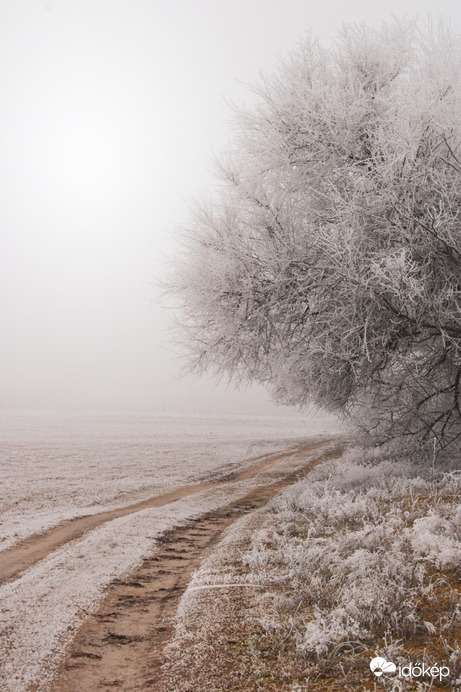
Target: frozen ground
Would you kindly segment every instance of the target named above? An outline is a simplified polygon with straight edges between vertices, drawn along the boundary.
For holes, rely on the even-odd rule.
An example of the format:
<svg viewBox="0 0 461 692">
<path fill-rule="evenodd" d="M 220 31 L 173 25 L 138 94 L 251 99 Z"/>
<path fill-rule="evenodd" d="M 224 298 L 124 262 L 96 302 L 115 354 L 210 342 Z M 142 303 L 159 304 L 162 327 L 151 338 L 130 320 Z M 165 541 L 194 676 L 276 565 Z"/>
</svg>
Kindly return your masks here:
<svg viewBox="0 0 461 692">
<path fill-rule="evenodd" d="M 207 478 L 216 478 L 249 464 L 251 459 L 266 453 L 293 448 L 310 438 L 336 431 L 339 426 L 330 418 L 319 418 L 315 420 L 266 417 L 164 418 L 105 416 L 31 416 L 2 414 L 1 462 L 3 545 L 10 545 L 20 538 L 65 518 L 131 502 L 172 487 Z M 156 539 L 166 531 L 192 518 L 246 494 L 254 485 L 273 481 L 275 469 L 255 478 L 207 490 L 162 507 L 145 510 L 109 522 L 50 554 L 17 579 L 0 587 L 0 689 L 11 692 L 46 688 L 59 654 L 86 612 L 91 612 L 109 582 L 133 569 L 156 544 Z"/>
<path fill-rule="evenodd" d="M 333 419 L 325 416 L 316 418 L 259 416 L 192 417 L 154 416 L 21 414 L 1 412 L 0 420 L 0 550 L 7 548 L 17 541 L 66 519 L 132 503 L 163 492 L 165 488 L 171 488 L 204 479 L 217 478 L 263 454 L 289 448 L 314 435 L 323 433 L 337 426 Z"/>
</svg>

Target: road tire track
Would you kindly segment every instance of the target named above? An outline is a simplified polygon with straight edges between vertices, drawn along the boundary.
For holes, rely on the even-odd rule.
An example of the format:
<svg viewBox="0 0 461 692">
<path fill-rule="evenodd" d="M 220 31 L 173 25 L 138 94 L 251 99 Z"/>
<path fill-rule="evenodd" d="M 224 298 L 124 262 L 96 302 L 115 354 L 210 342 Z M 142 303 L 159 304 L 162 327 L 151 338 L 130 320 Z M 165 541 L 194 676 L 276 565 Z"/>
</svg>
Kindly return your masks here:
<svg viewBox="0 0 461 692">
<path fill-rule="evenodd" d="M 111 584 L 97 612 L 87 618 L 76 634 L 58 670 L 51 688 L 51 692 L 72 692 L 110 690 L 167 692 L 162 683 L 161 668 L 164 661 L 162 653 L 165 645 L 173 633 L 174 617 L 180 599 L 193 573 L 219 540 L 225 530 L 239 517 L 262 506 L 283 489 L 308 473 L 319 463 L 342 455 L 345 447 L 344 443 L 330 441 L 304 446 L 301 453 L 307 458 L 305 464 L 294 472 L 287 469 L 287 474 L 280 480 L 269 485 L 259 486 L 240 499 L 218 510 L 211 511 L 164 536 L 158 550 L 150 556 L 126 578 L 117 580 Z"/>
</svg>

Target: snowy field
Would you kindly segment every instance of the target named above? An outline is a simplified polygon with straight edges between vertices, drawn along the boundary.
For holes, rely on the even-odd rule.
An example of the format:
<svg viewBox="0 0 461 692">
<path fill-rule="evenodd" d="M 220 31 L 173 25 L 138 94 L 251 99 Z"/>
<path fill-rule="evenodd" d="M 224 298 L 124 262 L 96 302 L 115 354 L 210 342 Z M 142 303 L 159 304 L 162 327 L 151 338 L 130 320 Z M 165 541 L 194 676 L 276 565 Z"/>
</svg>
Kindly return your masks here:
<svg viewBox="0 0 461 692">
<path fill-rule="evenodd" d="M 326 416 L 313 418 L 260 416 L 190 417 L 156 416 L 19 414 L 1 412 L 0 420 L 0 550 L 5 549 L 19 540 L 66 519 L 132 503 L 178 486 L 225 475 L 260 455 L 296 446 L 313 435 L 321 434 L 337 426 L 334 419 Z"/>
<path fill-rule="evenodd" d="M 309 439 L 338 432 L 338 423 L 332 418 L 219 417 L 205 418 L 16 415 L 2 414 L 1 468 L 2 478 L 2 528 L 5 546 L 63 519 L 131 502 L 179 485 L 223 476 L 235 469 L 241 469 L 263 454 L 294 448 Z M 15 580 L 0 587 L 0 689 L 11 692 L 33 689 L 45 690 L 60 654 L 84 615 L 95 608 L 106 586 L 114 579 L 132 570 L 156 546 L 156 541 L 164 532 L 242 496 L 258 484 L 273 482 L 275 469 L 248 480 L 237 481 L 200 492 L 162 507 L 146 509 L 111 521 L 54 551 Z"/>
</svg>

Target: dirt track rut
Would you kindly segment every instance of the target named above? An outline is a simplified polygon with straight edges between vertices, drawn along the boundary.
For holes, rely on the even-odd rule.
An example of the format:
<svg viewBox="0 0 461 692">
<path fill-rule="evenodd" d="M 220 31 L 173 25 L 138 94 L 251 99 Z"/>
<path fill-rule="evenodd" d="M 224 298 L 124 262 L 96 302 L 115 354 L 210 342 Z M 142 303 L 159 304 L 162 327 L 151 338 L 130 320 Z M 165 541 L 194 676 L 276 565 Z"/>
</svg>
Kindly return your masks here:
<svg viewBox="0 0 461 692">
<path fill-rule="evenodd" d="M 180 599 L 193 573 L 206 555 L 220 539 L 223 531 L 239 517 L 260 507 L 285 487 L 307 473 L 320 462 L 341 456 L 345 444 L 330 441 L 305 446 L 296 451 L 297 456 L 304 454 L 307 462 L 294 472 L 287 468 L 287 474 L 277 482 L 255 488 L 244 497 L 218 510 L 210 512 L 165 536 L 156 552 L 144 560 L 141 566 L 124 579 L 113 582 L 98 610 L 85 621 L 77 633 L 59 669 L 52 686 L 52 692 L 74 692 L 108 690 L 167 692 L 162 684 L 161 667 L 163 662 L 162 651 L 173 630 L 173 619 Z M 294 455 L 293 451 L 259 465 L 259 470 L 252 469 L 236 476 L 232 480 L 252 477 L 265 468 L 269 468 Z"/>
</svg>

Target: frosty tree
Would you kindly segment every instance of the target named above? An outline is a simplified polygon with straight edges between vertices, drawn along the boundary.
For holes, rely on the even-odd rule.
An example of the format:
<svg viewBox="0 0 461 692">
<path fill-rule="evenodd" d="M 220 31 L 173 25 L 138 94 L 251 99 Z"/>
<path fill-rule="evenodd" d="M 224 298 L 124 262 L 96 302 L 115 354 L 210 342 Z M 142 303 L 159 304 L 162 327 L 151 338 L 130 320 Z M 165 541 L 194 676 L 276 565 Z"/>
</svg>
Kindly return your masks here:
<svg viewBox="0 0 461 692">
<path fill-rule="evenodd" d="M 248 112 L 240 113 L 234 148 L 220 166 L 221 188 L 211 205 L 199 207 L 185 233 L 185 250 L 173 288 L 182 305 L 180 320 L 192 368 L 227 374 L 241 381 L 256 381 L 269 385 L 279 402 L 304 405 L 310 401 L 328 410 L 352 415 L 381 441 L 403 435 L 415 441 L 429 440 L 441 449 L 461 438 L 461 165 L 460 40 L 444 26 L 419 31 L 415 26 L 392 24 L 376 30 L 357 25 L 344 29 L 335 45 L 326 49 L 310 38 L 303 41 L 274 76 L 263 78 L 256 89 L 259 103 Z"/>
</svg>

